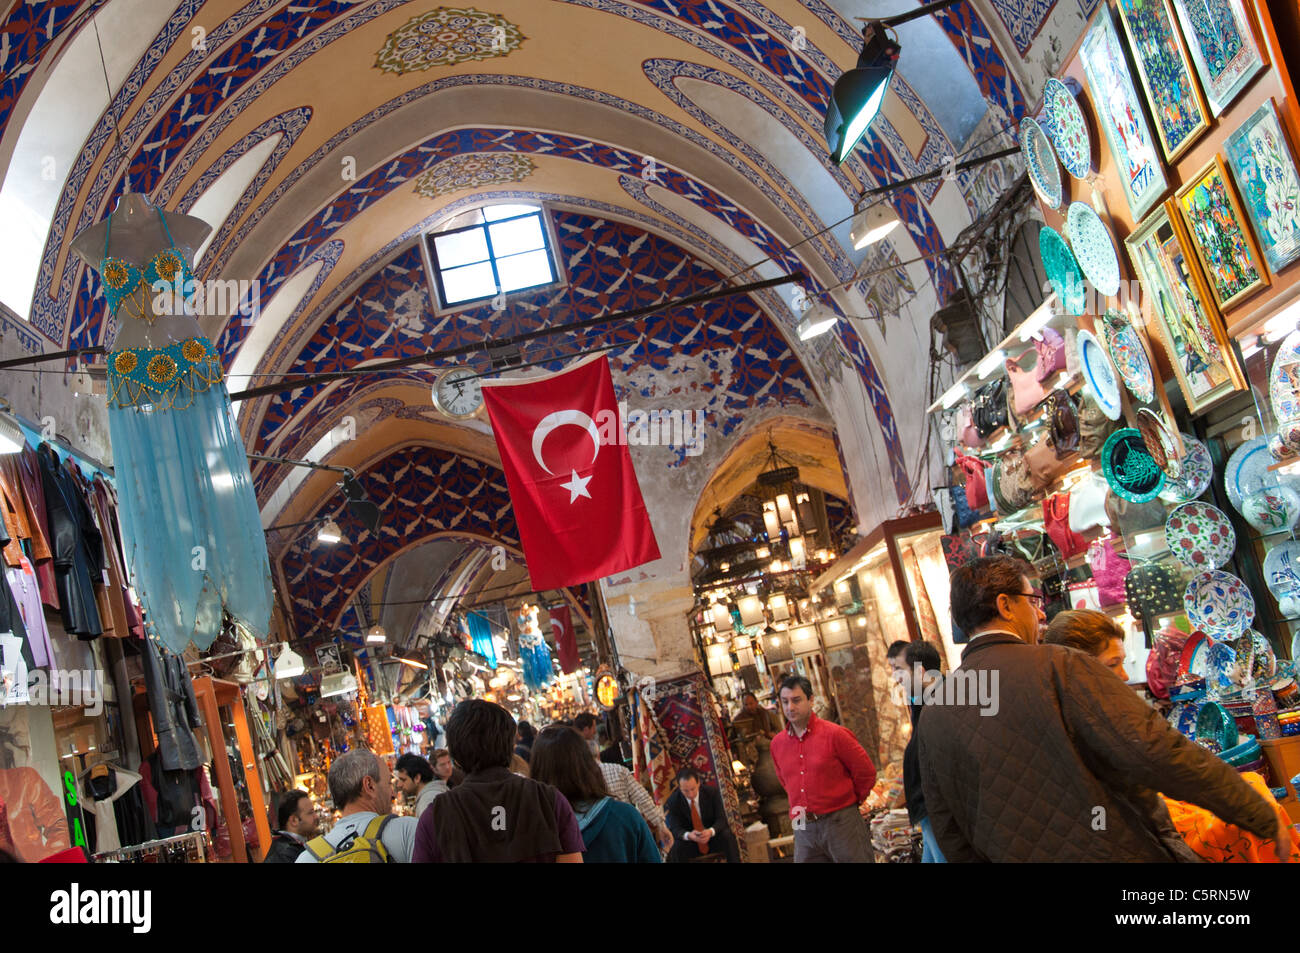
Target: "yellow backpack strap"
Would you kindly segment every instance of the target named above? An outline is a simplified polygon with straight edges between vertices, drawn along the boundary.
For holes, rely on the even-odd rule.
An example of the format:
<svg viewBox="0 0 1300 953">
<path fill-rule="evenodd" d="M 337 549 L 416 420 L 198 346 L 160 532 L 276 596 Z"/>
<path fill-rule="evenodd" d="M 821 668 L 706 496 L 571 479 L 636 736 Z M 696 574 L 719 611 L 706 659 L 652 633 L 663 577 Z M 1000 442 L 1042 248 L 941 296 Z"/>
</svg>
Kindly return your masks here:
<svg viewBox="0 0 1300 953">
<path fill-rule="evenodd" d="M 382 834 L 387 825 L 392 819 L 392 814 L 386 814 L 372 819 L 368 824 L 364 832 L 364 836 L 375 848 L 379 852 L 385 863 L 390 863 L 389 853 L 382 840 Z"/>
<path fill-rule="evenodd" d="M 326 837 L 322 835 L 306 843 L 305 848 L 315 858 L 317 862 L 322 862 L 328 857 L 335 853 L 335 848 L 327 841 Z"/>
</svg>

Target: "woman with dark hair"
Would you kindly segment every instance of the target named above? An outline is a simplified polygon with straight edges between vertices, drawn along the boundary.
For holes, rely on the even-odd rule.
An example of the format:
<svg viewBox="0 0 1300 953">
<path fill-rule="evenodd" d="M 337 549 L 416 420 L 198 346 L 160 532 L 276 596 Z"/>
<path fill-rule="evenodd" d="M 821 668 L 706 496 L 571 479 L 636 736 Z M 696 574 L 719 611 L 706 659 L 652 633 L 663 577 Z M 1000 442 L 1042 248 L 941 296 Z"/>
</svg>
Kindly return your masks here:
<svg viewBox="0 0 1300 953">
<path fill-rule="evenodd" d="M 514 750 L 514 754 L 522 758 L 525 762 L 529 762 L 531 758 L 531 752 L 536 736 L 536 731 L 528 721 L 520 721 L 517 726 L 516 743 Z"/>
<path fill-rule="evenodd" d="M 585 846 L 584 862 L 661 863 L 661 857 L 648 826 L 636 809 L 609 796 L 603 777 L 582 736 L 572 727 L 550 724 L 538 734 L 534 743 L 530 770 L 533 780 L 552 785 L 567 799 L 574 809 Z"/>
</svg>

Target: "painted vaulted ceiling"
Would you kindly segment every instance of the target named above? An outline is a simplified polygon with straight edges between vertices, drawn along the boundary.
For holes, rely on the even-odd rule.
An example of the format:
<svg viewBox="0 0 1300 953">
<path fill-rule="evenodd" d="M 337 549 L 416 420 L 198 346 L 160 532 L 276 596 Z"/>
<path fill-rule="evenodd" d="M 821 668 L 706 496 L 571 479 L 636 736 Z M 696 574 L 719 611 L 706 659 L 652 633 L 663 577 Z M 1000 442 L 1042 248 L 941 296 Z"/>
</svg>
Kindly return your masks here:
<svg viewBox="0 0 1300 953">
<path fill-rule="evenodd" d="M 677 451 L 635 456 L 643 483 L 661 487 L 663 577 L 684 574 L 690 540 L 714 505 L 742 493 L 773 429 L 800 445 L 827 491 L 852 502 L 859 523 L 882 518 L 916 495 L 911 475 L 924 440 L 915 408 L 928 352 L 928 317 L 956 286 L 942 252 L 1018 172 L 1012 161 L 929 181 L 889 197 L 905 226 L 865 253 L 852 250 L 845 220 L 861 192 L 1001 147 L 1097 0 L 971 0 L 897 28 L 905 52 L 881 117 L 843 167 L 829 162 L 821 133 L 829 87 L 861 50 L 860 19 L 910 10 L 914 0 L 484 0 L 450 7 L 426 0 L 12 0 L 0 17 L 1 304 L 51 349 L 109 343 L 113 334 L 95 276 L 69 251 L 71 236 L 104 217 L 127 185 L 166 208 L 202 217 L 215 231 L 196 261 L 201 278 L 257 281 L 260 311 L 253 320 L 212 314 L 204 329 L 224 354 L 232 389 L 495 338 L 804 270 L 805 290 L 845 316 L 832 334 L 800 344 L 794 286 L 659 311 L 631 324 L 545 338 L 523 349 L 524 360 L 555 368 L 596 343 L 610 350 L 619 396 L 635 405 L 705 410 L 711 447 L 697 460 Z M 430 367 L 354 377 L 241 402 L 238 422 L 250 450 L 353 466 L 391 515 L 380 534 L 327 558 L 272 533 L 272 557 L 302 629 L 339 623 L 359 591 L 392 580 L 394 562 L 440 538 L 459 538 L 465 560 L 491 538 L 518 552 L 495 447 L 486 421 L 446 419 L 432 407 Z M 548 207 L 564 284 L 509 297 L 504 311 L 486 306 L 443 312 L 437 306 L 419 236 L 472 207 L 506 201 Z M 253 467 L 266 526 L 336 510 L 333 476 L 261 462 Z M 461 362 L 488 371 L 481 351 Z"/>
</svg>

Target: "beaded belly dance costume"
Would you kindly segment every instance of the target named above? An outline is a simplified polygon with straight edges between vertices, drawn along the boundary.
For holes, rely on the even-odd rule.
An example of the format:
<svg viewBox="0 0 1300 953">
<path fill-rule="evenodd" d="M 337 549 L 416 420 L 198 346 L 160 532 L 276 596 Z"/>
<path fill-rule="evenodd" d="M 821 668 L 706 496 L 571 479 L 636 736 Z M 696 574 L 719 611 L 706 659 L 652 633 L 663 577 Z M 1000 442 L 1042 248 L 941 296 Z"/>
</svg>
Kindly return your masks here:
<svg viewBox="0 0 1300 953">
<path fill-rule="evenodd" d="M 168 648 L 180 654 L 191 641 L 201 650 L 210 646 L 221 630 L 225 613 L 264 640 L 271 615 L 271 579 L 264 536 L 244 446 L 234 421 L 220 356 L 201 334 L 160 348 L 121 348 L 108 353 L 108 417 L 117 473 L 119 511 L 132 580 L 144 609 L 147 628 Z M 150 297 L 161 281 L 185 294 L 195 287 L 192 272 L 170 234 L 162 210 L 158 210 L 169 245 L 153 257 L 144 268 L 108 254 L 111 214 L 100 271 L 109 313 L 155 324 L 170 318 L 152 313 Z"/>
</svg>

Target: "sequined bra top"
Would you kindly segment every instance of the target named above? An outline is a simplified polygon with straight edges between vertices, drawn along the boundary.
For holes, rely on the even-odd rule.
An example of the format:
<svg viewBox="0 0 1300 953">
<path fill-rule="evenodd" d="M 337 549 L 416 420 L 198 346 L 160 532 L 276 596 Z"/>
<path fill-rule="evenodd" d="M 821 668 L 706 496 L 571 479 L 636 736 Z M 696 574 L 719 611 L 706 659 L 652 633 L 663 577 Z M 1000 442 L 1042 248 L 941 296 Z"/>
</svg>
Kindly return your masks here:
<svg viewBox="0 0 1300 953">
<path fill-rule="evenodd" d="M 108 219 L 104 255 L 99 269 L 110 314 L 115 313 L 124 299 L 135 298 L 135 313 L 131 316 L 152 321 L 152 311 L 148 304 L 156 282 L 166 282 L 184 297 L 193 287 L 193 275 L 182 253 L 175 245 L 162 210 L 157 209 L 169 245 L 150 259 L 143 269 L 132 262 L 107 254 L 111 237 L 112 215 Z"/>
</svg>

